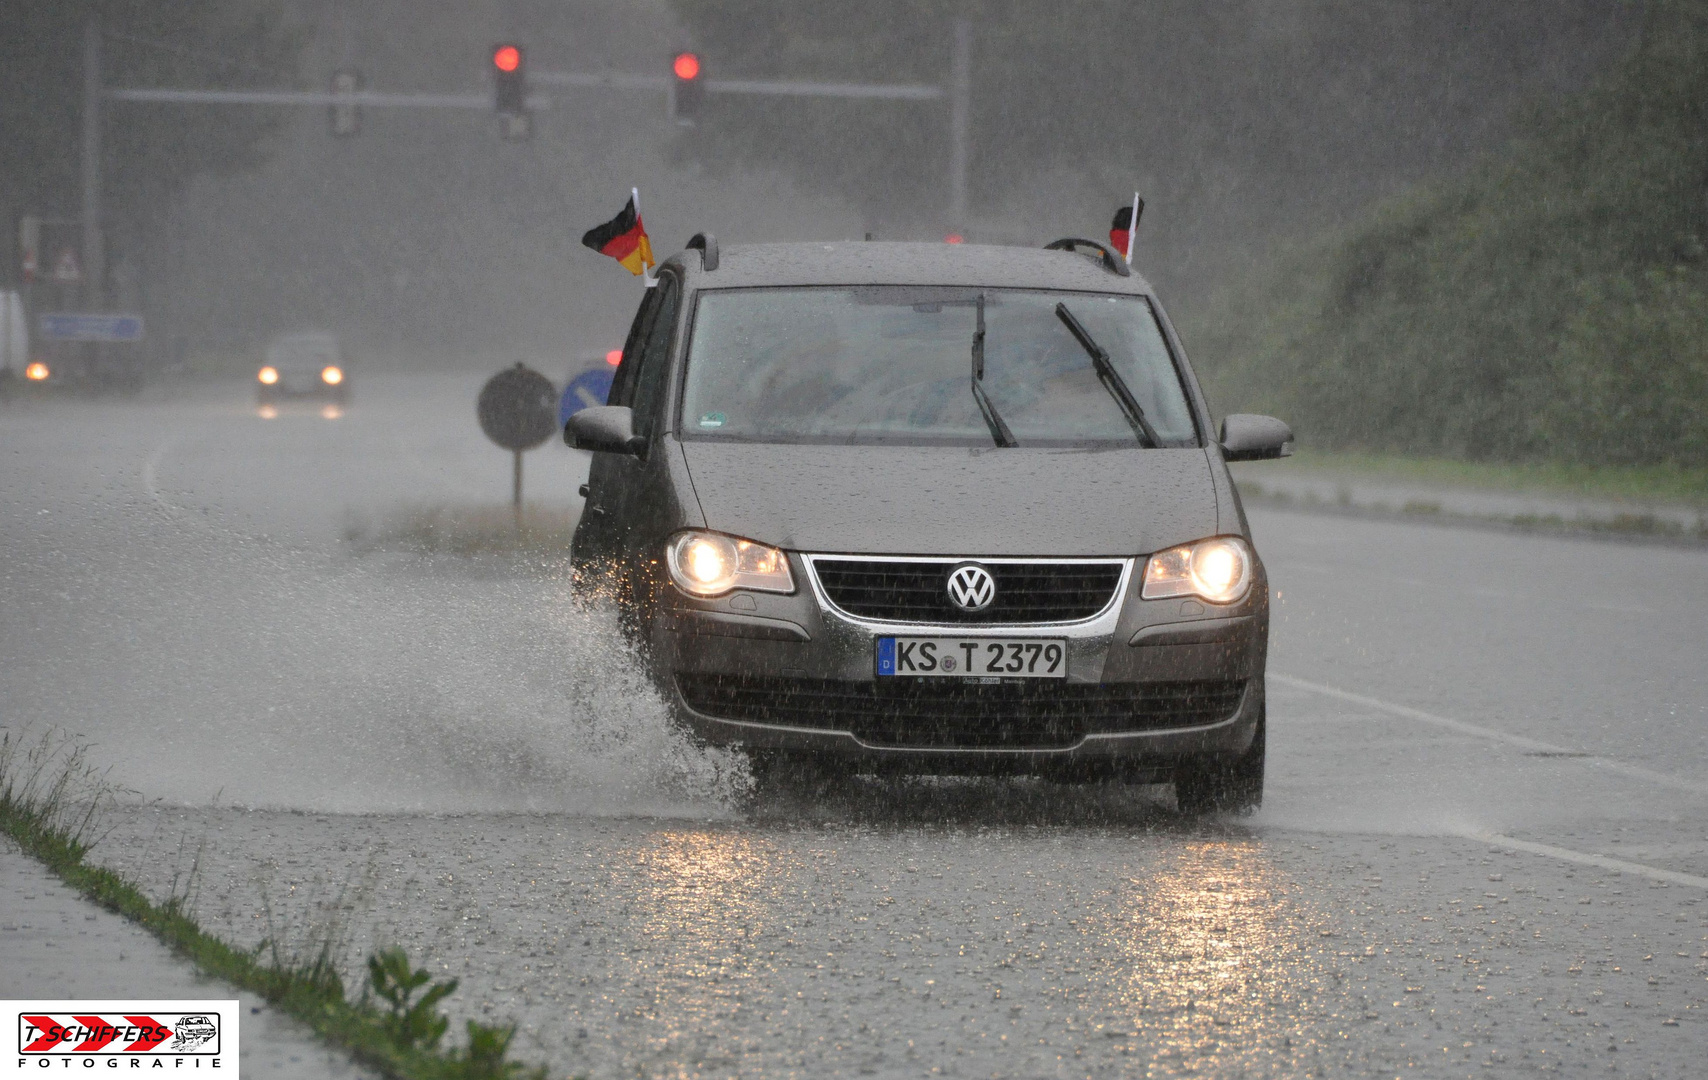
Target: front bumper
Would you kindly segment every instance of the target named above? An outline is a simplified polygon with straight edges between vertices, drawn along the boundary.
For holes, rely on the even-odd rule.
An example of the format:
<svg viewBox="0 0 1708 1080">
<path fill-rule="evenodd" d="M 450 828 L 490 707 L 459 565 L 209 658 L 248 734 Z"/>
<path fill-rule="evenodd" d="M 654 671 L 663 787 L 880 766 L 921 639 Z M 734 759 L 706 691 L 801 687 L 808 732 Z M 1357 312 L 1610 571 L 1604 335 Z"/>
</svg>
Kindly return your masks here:
<svg viewBox="0 0 1708 1080">
<path fill-rule="evenodd" d="M 652 656 L 677 715 L 706 742 L 833 756 L 863 769 L 933 773 L 1024 773 L 1165 778 L 1183 757 L 1236 756 L 1249 747 L 1264 709 L 1263 667 L 1267 641 L 1267 586 L 1259 563 L 1248 597 L 1224 608 L 1189 600 L 1144 601 L 1137 597 L 1138 560 L 1125 560 L 1113 600 L 1092 618 L 1069 622 L 966 626 L 896 622 L 852 616 L 829 599 L 812 564 L 819 556 L 790 555 L 798 590 L 790 596 L 740 591 L 711 600 L 692 598 L 662 584 L 649 636 Z M 877 637 L 896 635 L 1065 638 L 1069 668 L 1066 681 L 1014 680 L 987 686 L 962 680 L 877 677 L 873 666 Z"/>
<path fill-rule="evenodd" d="M 320 379 L 316 378 L 312 380 L 282 381 L 272 384 L 255 383 L 257 400 L 263 403 L 290 400 L 345 402 L 350 395 L 350 384 L 348 378 L 337 384 L 329 384 Z"/>
</svg>

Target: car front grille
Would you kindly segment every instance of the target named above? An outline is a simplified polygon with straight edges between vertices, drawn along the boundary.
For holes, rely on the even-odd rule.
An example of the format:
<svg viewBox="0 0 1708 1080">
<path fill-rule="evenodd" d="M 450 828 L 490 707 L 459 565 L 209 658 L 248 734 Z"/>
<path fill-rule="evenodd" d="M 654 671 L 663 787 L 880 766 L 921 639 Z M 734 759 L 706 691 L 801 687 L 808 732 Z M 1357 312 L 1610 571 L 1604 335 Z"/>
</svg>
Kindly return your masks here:
<svg viewBox="0 0 1708 1080">
<path fill-rule="evenodd" d="M 849 731 L 866 744 L 888 747 L 944 749 L 1058 749 L 1072 746 L 1088 734 L 1138 732 L 1212 724 L 1230 718 L 1240 705 L 1244 681 L 1198 681 L 1108 685 L 1034 681 L 986 685 L 945 678 L 891 679 L 860 681 L 681 673 L 675 677 L 685 703 L 696 712 L 718 718 L 791 727 Z"/>
<path fill-rule="evenodd" d="M 812 566 L 827 597 L 835 606 L 856 617 L 892 621 L 944 624 L 990 624 L 1072 622 L 1091 618 L 1110 604 L 1122 577 L 1123 562 L 979 562 L 995 578 L 996 598 L 987 610 L 968 613 L 950 602 L 947 590 L 948 576 L 960 562 L 866 560 L 815 558 Z"/>
</svg>

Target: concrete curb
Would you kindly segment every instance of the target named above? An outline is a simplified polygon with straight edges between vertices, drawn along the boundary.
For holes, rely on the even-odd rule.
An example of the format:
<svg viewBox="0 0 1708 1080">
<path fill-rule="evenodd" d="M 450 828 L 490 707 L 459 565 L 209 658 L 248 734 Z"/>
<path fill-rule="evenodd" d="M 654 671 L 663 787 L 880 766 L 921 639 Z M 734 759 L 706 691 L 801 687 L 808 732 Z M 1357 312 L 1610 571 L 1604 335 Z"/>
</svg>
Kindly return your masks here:
<svg viewBox="0 0 1708 1080">
<path fill-rule="evenodd" d="M 238 999 L 242 1002 L 240 1074 L 250 1080 L 370 1080 L 377 1077 L 321 1043 L 305 1025 L 275 1010 L 261 997 L 201 976 L 146 931 L 80 896 L 8 840 L 0 840 L 0 998 L 91 999 Z"/>
</svg>

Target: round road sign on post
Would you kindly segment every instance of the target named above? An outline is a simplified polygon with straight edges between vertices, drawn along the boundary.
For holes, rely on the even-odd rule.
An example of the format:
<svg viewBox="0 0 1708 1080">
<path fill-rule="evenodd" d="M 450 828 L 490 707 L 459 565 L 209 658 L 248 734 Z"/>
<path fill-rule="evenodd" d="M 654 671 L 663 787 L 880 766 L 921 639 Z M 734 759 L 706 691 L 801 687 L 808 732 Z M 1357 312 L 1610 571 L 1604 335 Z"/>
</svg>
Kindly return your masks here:
<svg viewBox="0 0 1708 1080">
<path fill-rule="evenodd" d="M 477 414 L 482 430 L 494 443 L 513 452 L 513 503 L 516 529 L 520 533 L 522 524 L 522 452 L 543 444 L 557 432 L 556 417 L 558 394 L 551 380 L 518 362 L 514 367 L 497 373 L 481 389 L 477 402 Z"/>
<path fill-rule="evenodd" d="M 506 449 L 519 452 L 539 446 L 558 432 L 555 423 L 558 394 L 552 382 L 543 375 L 518 363 L 513 367 L 497 373 L 481 389 L 477 403 L 477 413 L 482 430 L 494 443 Z"/>
</svg>

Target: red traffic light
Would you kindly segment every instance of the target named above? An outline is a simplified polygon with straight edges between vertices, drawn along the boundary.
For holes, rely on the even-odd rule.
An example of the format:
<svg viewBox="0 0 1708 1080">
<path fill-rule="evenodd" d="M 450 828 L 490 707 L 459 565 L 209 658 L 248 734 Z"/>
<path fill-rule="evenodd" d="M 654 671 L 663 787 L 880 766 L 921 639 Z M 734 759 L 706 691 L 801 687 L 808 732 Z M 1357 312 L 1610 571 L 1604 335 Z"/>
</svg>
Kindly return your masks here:
<svg viewBox="0 0 1708 1080">
<path fill-rule="evenodd" d="M 507 73 L 515 72 L 520 68 L 522 59 L 521 51 L 516 45 L 501 45 L 493 53 L 493 65 L 497 70 Z"/>
<path fill-rule="evenodd" d="M 701 66 L 698 56 L 691 52 L 685 52 L 677 55 L 674 59 L 672 68 L 676 77 L 683 80 L 695 80 L 700 74 Z"/>
</svg>

